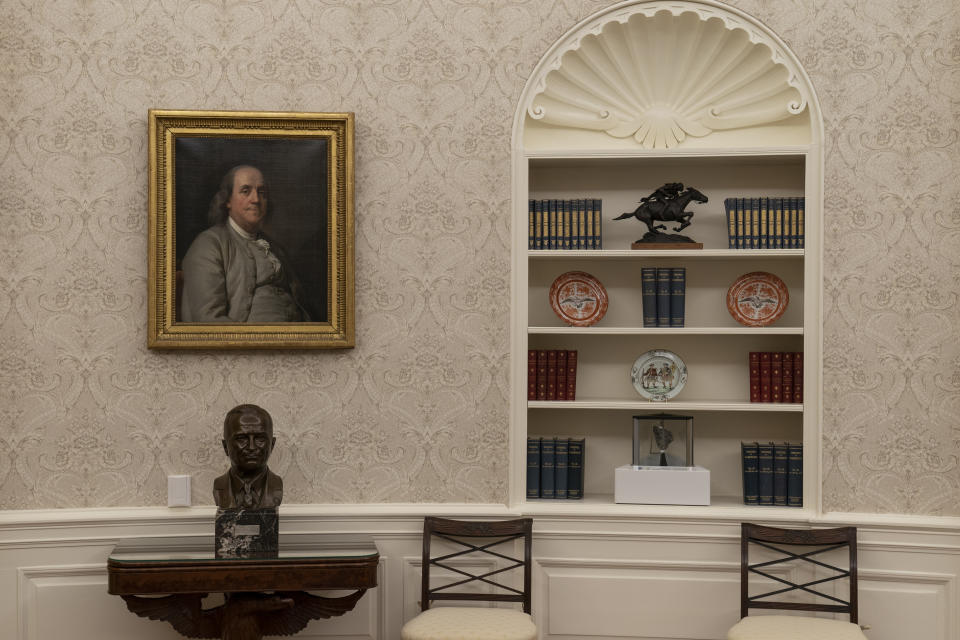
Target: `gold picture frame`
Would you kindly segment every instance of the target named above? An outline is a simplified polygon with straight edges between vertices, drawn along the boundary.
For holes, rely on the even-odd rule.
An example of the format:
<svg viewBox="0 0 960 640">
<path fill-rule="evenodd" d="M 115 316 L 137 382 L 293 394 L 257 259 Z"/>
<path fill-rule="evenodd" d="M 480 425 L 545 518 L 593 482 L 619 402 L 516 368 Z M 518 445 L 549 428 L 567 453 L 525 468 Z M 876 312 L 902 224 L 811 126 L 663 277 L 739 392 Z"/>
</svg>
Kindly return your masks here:
<svg viewBox="0 0 960 640">
<path fill-rule="evenodd" d="M 266 112 L 162 110 L 149 110 L 149 199 L 148 348 L 157 349 L 321 349 L 355 347 L 354 268 L 354 113 Z"/>
</svg>

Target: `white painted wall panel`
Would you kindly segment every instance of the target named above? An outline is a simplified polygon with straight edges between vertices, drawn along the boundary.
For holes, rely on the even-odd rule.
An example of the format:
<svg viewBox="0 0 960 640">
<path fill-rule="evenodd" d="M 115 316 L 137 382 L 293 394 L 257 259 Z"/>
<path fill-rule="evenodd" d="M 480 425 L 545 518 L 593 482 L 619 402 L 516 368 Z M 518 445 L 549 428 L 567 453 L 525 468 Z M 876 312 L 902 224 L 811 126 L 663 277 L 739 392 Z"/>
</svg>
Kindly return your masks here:
<svg viewBox="0 0 960 640">
<path fill-rule="evenodd" d="M 106 571 L 101 567 L 85 575 L 76 573 L 65 567 L 62 573 L 53 568 L 23 571 L 21 583 L 25 588 L 21 590 L 20 609 L 21 628 L 18 637 L 24 640 L 49 640 L 73 638 L 80 640 L 131 640 L 178 640 L 183 638 L 168 625 L 140 618 L 128 612 L 125 603 L 118 597 L 106 597 L 107 582 Z"/>
<path fill-rule="evenodd" d="M 599 573 L 594 568 L 578 571 L 566 570 L 547 576 L 549 606 L 543 631 L 548 636 L 576 635 L 600 637 L 672 638 L 698 638 L 722 640 L 726 634 L 718 632 L 736 623 L 737 618 L 739 576 L 718 577 L 716 573 L 689 571 L 647 571 L 629 568 L 622 570 L 614 569 Z"/>
<path fill-rule="evenodd" d="M 871 640 L 902 640 L 906 638 L 922 638 L 926 640 L 955 640 L 957 629 L 951 618 L 955 618 L 957 608 L 955 586 L 956 575 L 932 574 L 905 571 L 884 573 L 861 572 L 859 593 L 860 601 L 860 624 L 869 625 L 868 635 Z M 922 636 L 917 630 L 923 630 Z"/>
</svg>

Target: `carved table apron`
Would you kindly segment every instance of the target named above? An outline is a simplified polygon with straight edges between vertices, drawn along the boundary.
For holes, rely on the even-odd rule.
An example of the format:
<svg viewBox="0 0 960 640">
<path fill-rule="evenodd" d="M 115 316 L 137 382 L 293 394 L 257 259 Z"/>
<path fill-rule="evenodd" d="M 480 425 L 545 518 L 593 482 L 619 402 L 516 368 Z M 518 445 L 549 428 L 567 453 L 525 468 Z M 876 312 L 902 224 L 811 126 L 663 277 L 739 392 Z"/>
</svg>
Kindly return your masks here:
<svg viewBox="0 0 960 640">
<path fill-rule="evenodd" d="M 310 620 L 338 616 L 352 609 L 367 589 L 377 586 L 378 553 L 371 539 L 360 536 L 329 538 L 318 536 L 297 536 L 293 543 L 281 535 L 279 558 L 214 559 L 213 539 L 141 539 L 118 545 L 108 559 L 108 592 L 124 599 L 129 610 L 140 616 L 169 622 L 180 634 L 192 638 L 220 638 L 224 640 L 258 640 L 264 635 L 292 635 L 303 629 Z M 209 608 L 202 608 L 201 600 L 211 592 L 224 593 L 225 604 Z M 307 591 L 354 590 L 351 594 L 338 597 L 322 597 Z"/>
</svg>

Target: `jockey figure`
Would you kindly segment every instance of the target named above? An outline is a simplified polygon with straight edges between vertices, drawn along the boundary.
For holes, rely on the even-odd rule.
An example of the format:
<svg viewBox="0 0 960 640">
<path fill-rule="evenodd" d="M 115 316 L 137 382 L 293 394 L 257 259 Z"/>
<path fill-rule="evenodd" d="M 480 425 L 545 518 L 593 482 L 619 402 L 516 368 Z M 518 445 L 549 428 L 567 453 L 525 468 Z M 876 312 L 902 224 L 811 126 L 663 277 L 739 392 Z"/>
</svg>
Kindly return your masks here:
<svg viewBox="0 0 960 640">
<path fill-rule="evenodd" d="M 683 183 L 667 183 L 657 189 L 647 197 L 642 198 L 640 202 L 653 202 L 651 201 L 664 202 L 676 198 L 684 188 Z"/>
</svg>

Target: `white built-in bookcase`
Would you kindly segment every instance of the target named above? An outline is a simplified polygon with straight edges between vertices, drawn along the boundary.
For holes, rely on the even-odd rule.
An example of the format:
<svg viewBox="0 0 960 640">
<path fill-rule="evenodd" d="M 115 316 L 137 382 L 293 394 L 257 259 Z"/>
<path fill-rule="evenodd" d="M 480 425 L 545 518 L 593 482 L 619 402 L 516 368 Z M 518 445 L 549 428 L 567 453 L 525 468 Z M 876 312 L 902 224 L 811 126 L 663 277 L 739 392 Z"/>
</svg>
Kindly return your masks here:
<svg viewBox="0 0 960 640">
<path fill-rule="evenodd" d="M 792 53 L 778 37 L 748 15 L 711 0 L 619 3 L 586 19 L 557 41 L 535 67 L 519 103 L 513 136 L 511 503 L 531 513 L 636 514 L 676 513 L 735 518 L 795 518 L 819 512 L 820 437 L 822 122 L 812 85 Z M 632 415 L 663 411 L 694 415 L 696 463 L 710 469 L 712 504 L 708 507 L 614 505 L 614 468 L 631 462 Z M 729 250 L 723 199 L 734 196 L 805 196 L 805 249 L 779 250 Z M 740 443 L 744 441 L 804 441 L 804 509 L 743 506 Z M 602 198 L 602 251 L 528 251 L 528 199 Z M 681 182 L 708 195 L 709 203 L 690 205 L 694 223 L 683 232 L 704 245 L 703 250 L 630 250 L 646 228 L 634 219 L 612 221 L 665 182 Z M 528 435 L 586 437 L 584 500 L 526 500 L 526 439 Z M 769 327 L 752 328 L 739 325 L 726 310 L 725 292 L 737 277 L 754 270 L 776 273 L 789 287 L 790 303 L 783 317 Z M 800 404 L 749 403 L 748 353 L 752 351 L 804 351 L 804 402 Z M 553 279 L 569 270 L 586 271 L 601 280 L 609 295 L 609 311 L 599 324 L 583 328 L 566 327 L 549 307 L 548 292 Z M 686 266 L 686 320 L 684 328 L 642 328 L 641 266 Z M 578 350 L 577 401 L 548 402 L 527 400 L 527 348 Z M 636 357 L 655 347 L 678 353 L 689 368 L 683 392 L 668 402 L 647 403 L 633 388 L 629 373 Z"/>
</svg>

